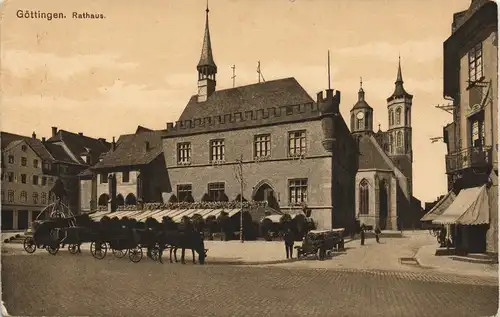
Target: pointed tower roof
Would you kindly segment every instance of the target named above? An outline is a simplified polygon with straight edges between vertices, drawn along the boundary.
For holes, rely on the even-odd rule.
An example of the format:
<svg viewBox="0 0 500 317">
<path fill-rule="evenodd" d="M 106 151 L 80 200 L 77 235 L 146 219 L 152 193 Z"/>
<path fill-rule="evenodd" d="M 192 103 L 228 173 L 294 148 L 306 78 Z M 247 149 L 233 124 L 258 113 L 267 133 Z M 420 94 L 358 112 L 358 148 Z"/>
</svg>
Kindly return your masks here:
<svg viewBox="0 0 500 317">
<path fill-rule="evenodd" d="M 399 56 L 398 69 L 397 76 L 395 84 L 395 89 L 392 95 L 388 98 L 387 97 L 387 101 L 389 101 L 395 98 L 399 98 L 404 97 L 412 98 L 413 96 L 405 91 L 403 84 L 404 82 L 402 76 L 401 64 L 401 60 Z"/>
<path fill-rule="evenodd" d="M 359 109 L 372 109 L 365 100 L 365 93 L 362 87 L 362 78 L 360 78 L 360 88 L 358 92 L 358 99 L 357 103 L 353 106 L 352 110 Z"/>
<path fill-rule="evenodd" d="M 214 61 L 213 56 L 211 44 L 210 34 L 209 27 L 209 22 L 208 15 L 209 11 L 208 4 L 208 0 L 207 2 L 206 15 L 206 19 L 204 37 L 201 55 L 197 68 L 203 67 L 206 66 L 210 66 L 216 69 L 217 67 Z"/>
</svg>

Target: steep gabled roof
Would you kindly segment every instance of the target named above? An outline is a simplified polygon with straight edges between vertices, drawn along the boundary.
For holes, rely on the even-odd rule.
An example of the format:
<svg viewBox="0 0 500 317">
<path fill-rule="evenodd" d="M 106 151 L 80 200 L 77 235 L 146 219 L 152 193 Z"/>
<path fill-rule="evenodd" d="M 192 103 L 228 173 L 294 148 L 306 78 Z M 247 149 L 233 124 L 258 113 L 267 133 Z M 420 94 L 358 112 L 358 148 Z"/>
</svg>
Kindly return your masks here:
<svg viewBox="0 0 500 317">
<path fill-rule="evenodd" d="M 145 132 L 120 136 L 116 144 L 116 149 L 107 153 L 99 163 L 92 167 L 92 169 L 100 169 L 124 166 L 135 166 L 148 164 L 163 153 L 162 137 L 165 133 L 164 129 L 159 131 Z M 146 150 L 146 142 L 149 142 L 149 150 Z"/>
<path fill-rule="evenodd" d="M 3 152 L 13 141 L 17 141 L 21 140 L 25 141 L 42 160 L 54 161 L 54 157 L 51 155 L 42 142 L 38 139 L 31 137 L 14 134 L 6 132 L 0 132 L 1 144 L 1 148 Z"/>
<path fill-rule="evenodd" d="M 227 89 L 216 91 L 204 102 L 197 102 L 197 95 L 192 96 L 180 117 L 179 121 L 187 120 L 195 118 L 213 117 L 217 115 L 265 109 L 273 107 L 287 106 L 311 103 L 315 102 L 307 93 L 303 87 L 299 84 L 295 78 L 291 77 Z"/>
<path fill-rule="evenodd" d="M 47 149 L 57 161 L 74 164 L 80 164 L 80 161 L 71 157 L 64 148 L 62 143 L 59 142 L 55 143 L 51 143 L 47 142 L 45 145 Z"/>
<path fill-rule="evenodd" d="M 81 153 L 87 153 L 89 149 L 93 155 L 98 156 L 102 153 L 108 151 L 111 147 L 110 143 L 104 141 L 63 130 L 59 130 L 56 135 L 47 140 L 48 143 L 63 143 L 64 145 L 59 146 L 66 152 L 65 146 L 70 153 L 63 154 L 59 148 L 53 147 L 54 150 L 57 151 L 56 158 L 57 160 L 66 161 L 68 156 L 72 159 L 68 162 L 87 165 L 85 161 L 81 157 Z"/>
<path fill-rule="evenodd" d="M 384 157 L 386 155 L 384 151 L 379 147 L 376 140 L 372 136 L 362 135 L 359 140 L 359 162 L 358 169 L 361 170 L 368 169 L 389 170 L 393 169 Z"/>
<path fill-rule="evenodd" d="M 135 133 L 138 134 L 136 133 L 149 132 L 155 131 L 154 130 L 144 127 L 140 125 L 137 128 Z"/>
</svg>

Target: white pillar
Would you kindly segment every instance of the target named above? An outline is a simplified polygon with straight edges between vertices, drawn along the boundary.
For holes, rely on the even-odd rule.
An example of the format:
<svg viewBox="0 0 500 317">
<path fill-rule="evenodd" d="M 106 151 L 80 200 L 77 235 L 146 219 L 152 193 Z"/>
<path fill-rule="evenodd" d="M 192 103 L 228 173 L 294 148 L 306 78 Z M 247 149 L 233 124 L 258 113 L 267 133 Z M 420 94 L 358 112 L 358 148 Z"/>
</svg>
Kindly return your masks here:
<svg viewBox="0 0 500 317">
<path fill-rule="evenodd" d="M 19 229 L 18 228 L 18 211 L 17 209 L 13 209 L 13 224 L 12 228 L 15 230 Z"/>
</svg>

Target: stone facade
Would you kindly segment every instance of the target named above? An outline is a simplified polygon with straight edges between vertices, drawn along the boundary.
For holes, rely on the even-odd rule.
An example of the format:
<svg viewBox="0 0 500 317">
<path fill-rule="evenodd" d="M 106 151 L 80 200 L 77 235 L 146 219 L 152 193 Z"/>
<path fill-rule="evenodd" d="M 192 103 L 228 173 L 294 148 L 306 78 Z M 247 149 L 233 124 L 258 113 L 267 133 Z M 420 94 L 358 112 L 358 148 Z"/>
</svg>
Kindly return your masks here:
<svg viewBox="0 0 500 317">
<path fill-rule="evenodd" d="M 490 219 L 488 225 L 462 225 L 464 231 L 473 232 L 475 242 L 481 240 L 485 242 L 487 252 L 498 253 L 498 95 L 498 26 L 497 5 L 494 1 L 473 0 L 467 10 L 455 14 L 450 37 L 444 43 L 444 96 L 453 101 L 453 123 L 444 128 L 444 140 L 448 146 L 448 153 L 446 157 L 446 171 L 448 175 L 449 189 L 458 193 L 463 189 L 487 185 L 488 190 Z"/>
<path fill-rule="evenodd" d="M 46 207 L 53 198 L 49 193 L 56 179 L 54 175 L 47 173 L 47 169 L 43 165 L 43 160 L 24 139 L 10 142 L 2 151 L 2 179 L 1 198 L 2 206 L 1 210 L 2 218 L 2 230 L 26 229 L 37 216 L 42 209 Z"/>
</svg>

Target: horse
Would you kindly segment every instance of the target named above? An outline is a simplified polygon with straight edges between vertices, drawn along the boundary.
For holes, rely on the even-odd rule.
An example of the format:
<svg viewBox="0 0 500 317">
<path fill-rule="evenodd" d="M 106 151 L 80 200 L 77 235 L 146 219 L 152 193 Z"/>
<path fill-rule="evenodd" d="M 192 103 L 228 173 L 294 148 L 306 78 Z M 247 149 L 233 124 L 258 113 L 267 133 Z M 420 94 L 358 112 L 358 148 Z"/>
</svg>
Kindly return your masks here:
<svg viewBox="0 0 500 317">
<path fill-rule="evenodd" d="M 204 247 L 204 242 L 203 237 L 200 233 L 193 231 L 186 232 L 180 231 L 169 230 L 165 230 L 162 235 L 162 245 L 170 245 L 170 261 L 172 264 L 172 253 L 174 253 L 174 257 L 176 262 L 177 262 L 176 250 L 180 248 L 182 250 L 181 257 L 181 263 L 185 264 L 185 249 L 191 249 L 192 253 L 193 263 L 194 265 L 196 263 L 195 254 L 195 250 L 198 254 L 198 260 L 201 265 L 205 264 L 206 252 L 207 251 Z M 160 258 L 163 251 L 164 250 L 160 250 Z"/>
</svg>

